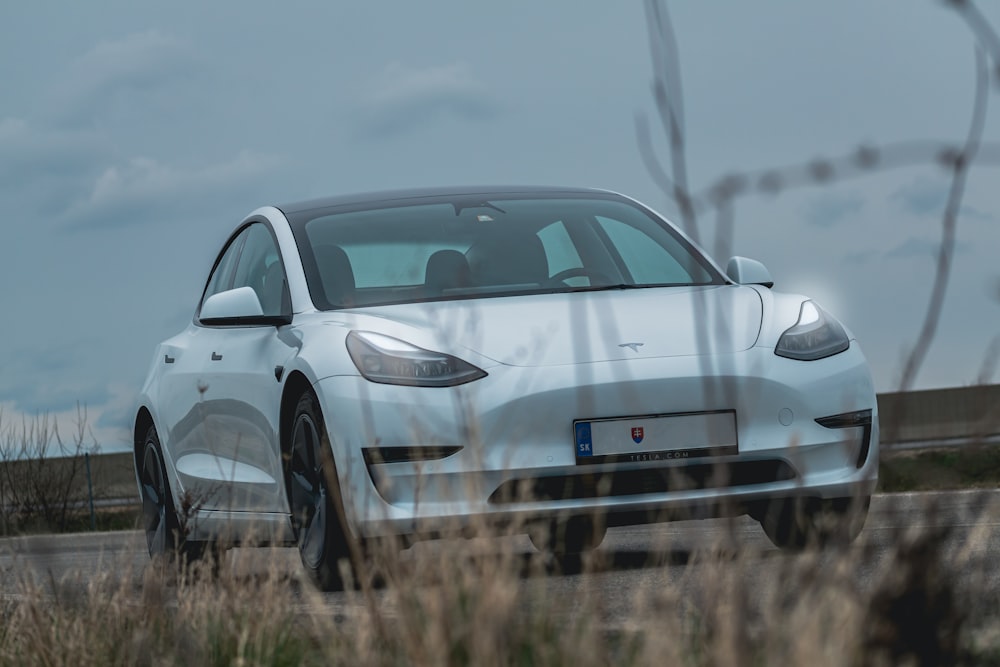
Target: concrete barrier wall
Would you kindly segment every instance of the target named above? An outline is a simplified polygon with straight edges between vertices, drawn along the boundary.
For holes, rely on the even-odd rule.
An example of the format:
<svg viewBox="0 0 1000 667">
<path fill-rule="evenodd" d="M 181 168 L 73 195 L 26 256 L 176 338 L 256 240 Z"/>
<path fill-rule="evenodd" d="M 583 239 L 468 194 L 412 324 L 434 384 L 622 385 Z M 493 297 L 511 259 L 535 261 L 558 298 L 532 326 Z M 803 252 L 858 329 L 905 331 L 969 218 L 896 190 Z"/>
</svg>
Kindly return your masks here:
<svg viewBox="0 0 1000 667">
<path fill-rule="evenodd" d="M 886 444 L 899 443 L 945 441 L 961 439 L 969 440 L 984 439 L 1000 434 L 1000 384 L 880 394 L 878 400 L 882 442 Z"/>
</svg>

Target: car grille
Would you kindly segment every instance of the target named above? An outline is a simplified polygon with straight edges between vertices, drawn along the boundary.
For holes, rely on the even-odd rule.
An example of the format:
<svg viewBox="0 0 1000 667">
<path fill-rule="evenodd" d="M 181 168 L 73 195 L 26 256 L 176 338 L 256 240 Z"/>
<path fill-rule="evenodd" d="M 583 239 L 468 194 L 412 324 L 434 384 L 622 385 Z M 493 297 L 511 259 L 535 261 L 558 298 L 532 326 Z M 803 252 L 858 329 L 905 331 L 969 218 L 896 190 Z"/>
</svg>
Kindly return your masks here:
<svg viewBox="0 0 1000 667">
<path fill-rule="evenodd" d="M 554 476 L 513 479 L 503 483 L 490 495 L 488 502 L 498 504 L 637 495 L 714 488 L 727 488 L 793 479 L 797 474 L 786 461 L 774 459 L 724 463 L 704 463 L 673 467 L 606 472 L 591 472 Z"/>
</svg>

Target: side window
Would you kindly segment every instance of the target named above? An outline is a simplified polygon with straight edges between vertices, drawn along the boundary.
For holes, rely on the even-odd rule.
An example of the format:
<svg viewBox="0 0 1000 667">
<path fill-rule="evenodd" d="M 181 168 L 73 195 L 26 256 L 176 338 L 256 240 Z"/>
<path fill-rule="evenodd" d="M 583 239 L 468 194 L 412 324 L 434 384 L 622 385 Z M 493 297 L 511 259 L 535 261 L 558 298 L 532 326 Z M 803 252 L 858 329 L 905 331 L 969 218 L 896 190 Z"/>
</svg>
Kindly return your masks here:
<svg viewBox="0 0 1000 667">
<path fill-rule="evenodd" d="M 236 267 L 232 285 L 233 288 L 249 286 L 256 292 L 264 315 L 276 315 L 287 314 L 290 310 L 287 284 L 277 245 L 269 229 L 263 223 L 254 223 L 246 229 L 246 239 Z"/>
<path fill-rule="evenodd" d="M 245 229 L 229 243 L 222 256 L 217 263 L 208 281 L 203 298 L 204 299 L 217 293 L 231 289 L 234 270 L 242 248 L 246 240 L 248 230 Z"/>
<path fill-rule="evenodd" d="M 615 247 L 636 284 L 686 284 L 692 282 L 692 274 L 682 266 L 668 249 L 644 231 L 619 220 L 597 216 L 597 220 Z"/>
</svg>

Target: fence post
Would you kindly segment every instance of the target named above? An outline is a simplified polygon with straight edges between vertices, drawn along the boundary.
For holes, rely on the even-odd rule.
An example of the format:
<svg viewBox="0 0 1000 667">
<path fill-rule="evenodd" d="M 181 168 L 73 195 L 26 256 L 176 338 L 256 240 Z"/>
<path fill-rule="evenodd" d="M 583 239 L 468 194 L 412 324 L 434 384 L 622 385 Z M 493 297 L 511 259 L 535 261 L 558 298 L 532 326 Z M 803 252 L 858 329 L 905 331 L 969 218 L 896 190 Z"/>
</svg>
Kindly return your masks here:
<svg viewBox="0 0 1000 667">
<path fill-rule="evenodd" d="M 85 462 L 88 490 L 89 506 L 91 530 L 96 530 L 96 526 L 92 480 L 90 458 L 89 452 L 85 452 Z"/>
</svg>

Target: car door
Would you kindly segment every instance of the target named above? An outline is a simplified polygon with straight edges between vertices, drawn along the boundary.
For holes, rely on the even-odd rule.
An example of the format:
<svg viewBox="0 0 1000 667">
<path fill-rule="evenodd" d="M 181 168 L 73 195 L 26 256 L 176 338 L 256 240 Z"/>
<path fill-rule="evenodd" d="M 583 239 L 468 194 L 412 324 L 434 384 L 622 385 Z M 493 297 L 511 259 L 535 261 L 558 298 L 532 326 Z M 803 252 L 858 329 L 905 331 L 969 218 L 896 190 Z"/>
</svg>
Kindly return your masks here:
<svg viewBox="0 0 1000 667">
<path fill-rule="evenodd" d="M 211 351 L 220 344 L 220 331 L 200 326 L 195 320 L 181 333 L 167 341 L 161 347 L 162 356 L 155 362 L 160 366 L 157 380 L 154 384 L 160 420 L 165 432 L 163 443 L 165 456 L 175 469 L 187 470 L 189 474 L 180 476 L 181 486 L 177 491 L 179 497 L 190 493 L 194 502 L 206 494 L 205 484 L 198 484 L 199 474 L 194 469 L 206 456 L 205 416 Z M 248 235 L 245 229 L 231 237 L 217 259 L 204 291 L 203 298 L 230 289 L 238 258 Z"/>
<path fill-rule="evenodd" d="M 281 370 L 297 350 L 285 327 L 269 325 L 235 326 L 234 325 L 203 326 L 198 354 L 202 356 L 205 367 L 201 387 L 201 449 L 177 461 L 177 470 L 186 488 L 191 489 L 202 510 L 276 512 L 286 511 L 286 502 L 282 491 L 278 422 L 282 375 Z M 264 315 L 290 315 L 291 311 L 284 268 L 274 235 L 267 223 L 259 220 L 244 228 L 245 238 L 228 289 L 251 287 L 257 295 Z"/>
</svg>

